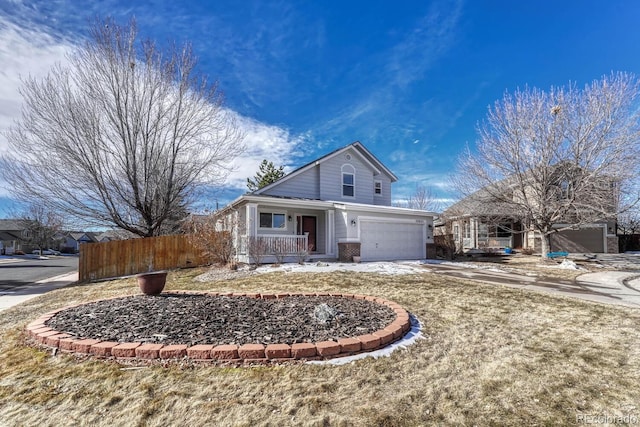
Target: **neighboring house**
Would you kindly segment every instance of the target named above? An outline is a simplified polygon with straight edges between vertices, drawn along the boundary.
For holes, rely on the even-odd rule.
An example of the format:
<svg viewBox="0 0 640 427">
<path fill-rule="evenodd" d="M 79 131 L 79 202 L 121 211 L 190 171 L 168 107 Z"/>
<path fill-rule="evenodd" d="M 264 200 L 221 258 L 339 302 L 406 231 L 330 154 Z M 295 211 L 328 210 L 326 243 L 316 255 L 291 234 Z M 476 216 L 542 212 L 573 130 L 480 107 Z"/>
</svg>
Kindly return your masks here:
<svg viewBox="0 0 640 427">
<path fill-rule="evenodd" d="M 529 249 L 535 252 L 541 252 L 541 238 L 539 233 L 528 227 L 514 211 L 511 205 L 493 201 L 481 190 L 454 204 L 443 212 L 443 219 L 436 220 L 436 235 L 451 234 L 457 251 L 462 252 L 477 250 L 489 252 L 507 249 Z M 616 235 L 616 221 L 602 220 L 584 224 L 575 229 L 565 229 L 550 235 L 550 252 L 565 251 L 575 253 L 618 253 L 618 239 Z M 554 224 L 554 228 L 561 229 L 572 223 L 567 220 Z"/>
<path fill-rule="evenodd" d="M 96 242 L 105 242 L 117 240 L 126 240 L 140 237 L 126 230 L 116 229 L 112 229 L 95 235 Z"/>
<path fill-rule="evenodd" d="M 71 253 L 75 253 L 79 252 L 81 244 L 90 243 L 94 243 L 98 241 L 96 238 L 96 233 L 92 232 L 73 231 L 65 233 L 61 239 L 60 250 L 63 252 Z"/>
<path fill-rule="evenodd" d="M 0 255 L 11 255 L 18 251 L 27 251 L 31 248 L 25 245 L 25 241 L 28 236 L 26 235 L 27 231 L 23 225 L 21 225 L 21 220 L 11 219 L 0 219 Z"/>
<path fill-rule="evenodd" d="M 277 181 L 258 190 L 241 196 L 216 214 L 223 229 L 230 231 L 234 234 L 238 262 L 251 262 L 252 242 L 263 242 L 266 246 L 267 256 L 275 250 L 285 252 L 290 257 L 306 250 L 312 259 L 337 259 L 350 262 L 355 256 L 364 261 L 410 259 L 423 259 L 427 257 L 427 246 L 433 247 L 433 213 L 391 206 L 392 185 L 398 178 L 359 142 L 355 142 L 294 170 Z M 274 261 L 274 256 L 269 256 L 264 261 Z"/>
</svg>

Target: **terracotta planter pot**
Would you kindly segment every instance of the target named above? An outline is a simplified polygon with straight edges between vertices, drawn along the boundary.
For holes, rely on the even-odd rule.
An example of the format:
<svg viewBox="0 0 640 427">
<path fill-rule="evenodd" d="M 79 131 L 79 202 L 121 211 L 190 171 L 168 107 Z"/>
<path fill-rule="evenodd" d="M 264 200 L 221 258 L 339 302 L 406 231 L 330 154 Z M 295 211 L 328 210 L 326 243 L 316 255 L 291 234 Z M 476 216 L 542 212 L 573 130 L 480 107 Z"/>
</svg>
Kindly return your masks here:
<svg viewBox="0 0 640 427">
<path fill-rule="evenodd" d="M 155 272 L 143 273 L 136 275 L 137 280 L 141 291 L 147 295 L 157 295 L 161 293 L 164 288 L 166 281 L 167 271 L 159 271 Z"/>
</svg>

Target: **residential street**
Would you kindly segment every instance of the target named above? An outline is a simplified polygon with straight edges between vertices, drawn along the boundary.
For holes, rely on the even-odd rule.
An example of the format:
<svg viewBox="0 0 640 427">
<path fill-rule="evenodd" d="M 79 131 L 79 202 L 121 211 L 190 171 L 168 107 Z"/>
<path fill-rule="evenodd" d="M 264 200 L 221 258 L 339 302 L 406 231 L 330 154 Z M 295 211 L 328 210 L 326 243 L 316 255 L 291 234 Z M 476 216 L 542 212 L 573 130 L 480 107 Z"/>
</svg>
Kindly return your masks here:
<svg viewBox="0 0 640 427">
<path fill-rule="evenodd" d="M 48 278 L 58 276 L 78 270 L 78 256 L 52 256 L 47 259 L 41 259 L 22 257 L 0 257 L 0 294 L 17 291 L 17 290 Z"/>
</svg>

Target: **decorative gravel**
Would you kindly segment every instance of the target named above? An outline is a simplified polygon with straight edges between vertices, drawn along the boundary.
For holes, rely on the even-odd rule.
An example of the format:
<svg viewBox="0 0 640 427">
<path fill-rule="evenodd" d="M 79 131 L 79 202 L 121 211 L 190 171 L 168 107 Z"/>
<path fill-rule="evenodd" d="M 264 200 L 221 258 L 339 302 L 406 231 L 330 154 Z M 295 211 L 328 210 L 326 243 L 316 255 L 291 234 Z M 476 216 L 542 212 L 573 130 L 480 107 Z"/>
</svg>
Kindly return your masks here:
<svg viewBox="0 0 640 427">
<path fill-rule="evenodd" d="M 279 343 L 286 344 L 323 341 L 369 334 L 388 326 L 397 317 L 392 309 L 384 305 L 365 300 L 332 296 L 292 296 L 275 299 L 263 299 L 240 296 L 217 296 L 202 294 L 173 294 L 167 293 L 156 296 L 136 296 L 105 300 L 63 310 L 50 319 L 46 324 L 53 329 L 80 338 L 93 338 L 105 341 L 196 345 L 201 344 L 231 344 L 240 345 L 252 343 L 269 344 Z"/>
</svg>

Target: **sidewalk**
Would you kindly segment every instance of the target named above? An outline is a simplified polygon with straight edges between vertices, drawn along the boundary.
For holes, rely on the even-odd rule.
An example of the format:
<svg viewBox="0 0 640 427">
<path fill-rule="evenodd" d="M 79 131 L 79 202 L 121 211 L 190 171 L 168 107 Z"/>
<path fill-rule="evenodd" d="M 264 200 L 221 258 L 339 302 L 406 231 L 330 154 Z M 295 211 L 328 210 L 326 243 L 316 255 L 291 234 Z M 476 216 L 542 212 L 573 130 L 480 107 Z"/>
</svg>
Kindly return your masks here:
<svg viewBox="0 0 640 427">
<path fill-rule="evenodd" d="M 16 288 L 10 291 L 0 291 L 0 312 L 23 302 L 36 297 L 52 290 L 63 287 L 78 281 L 78 272 L 74 272 L 46 279 L 27 286 Z"/>
<path fill-rule="evenodd" d="M 424 265 L 434 273 L 483 282 L 503 285 L 515 288 L 539 291 L 597 302 L 640 308 L 640 271 L 631 272 L 627 271 L 607 271 L 583 274 L 572 280 L 549 277 L 530 276 L 492 269 L 471 268 L 446 262 L 440 263 L 431 262 Z"/>
</svg>

